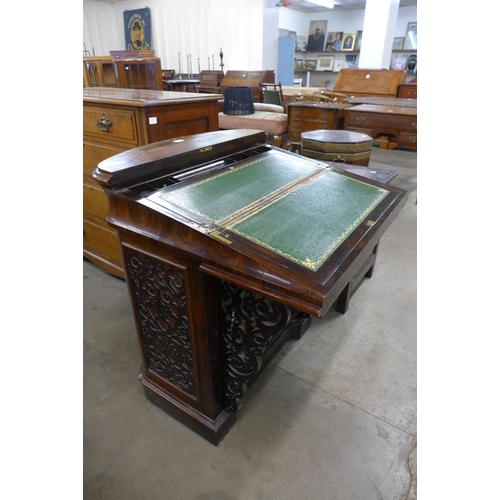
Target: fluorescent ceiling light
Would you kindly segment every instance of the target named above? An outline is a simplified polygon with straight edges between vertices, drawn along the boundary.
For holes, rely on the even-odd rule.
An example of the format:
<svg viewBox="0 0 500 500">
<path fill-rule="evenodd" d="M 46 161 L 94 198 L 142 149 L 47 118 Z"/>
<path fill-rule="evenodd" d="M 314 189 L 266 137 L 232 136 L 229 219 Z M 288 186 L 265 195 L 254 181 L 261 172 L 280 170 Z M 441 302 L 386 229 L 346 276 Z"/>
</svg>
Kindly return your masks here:
<svg viewBox="0 0 500 500">
<path fill-rule="evenodd" d="M 334 0 L 304 0 L 308 3 L 317 5 L 323 7 L 331 9 L 333 9 L 334 5 Z"/>
</svg>

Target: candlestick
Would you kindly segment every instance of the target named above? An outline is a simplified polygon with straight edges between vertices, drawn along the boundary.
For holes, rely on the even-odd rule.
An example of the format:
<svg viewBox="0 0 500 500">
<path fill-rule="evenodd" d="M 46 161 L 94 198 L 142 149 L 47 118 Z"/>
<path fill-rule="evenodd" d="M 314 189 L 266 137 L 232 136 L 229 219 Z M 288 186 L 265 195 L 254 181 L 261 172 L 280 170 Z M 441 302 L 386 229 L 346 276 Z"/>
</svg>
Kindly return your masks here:
<svg viewBox="0 0 500 500">
<path fill-rule="evenodd" d="M 181 61 L 180 52 L 178 52 L 178 57 L 179 69 L 179 73 L 181 73 Z"/>
<path fill-rule="evenodd" d="M 214 59 L 214 55 L 212 55 L 212 69 L 215 70 Z"/>
<path fill-rule="evenodd" d="M 200 59 L 198 56 L 198 74 L 202 73 L 201 72 L 200 63 Z"/>
</svg>

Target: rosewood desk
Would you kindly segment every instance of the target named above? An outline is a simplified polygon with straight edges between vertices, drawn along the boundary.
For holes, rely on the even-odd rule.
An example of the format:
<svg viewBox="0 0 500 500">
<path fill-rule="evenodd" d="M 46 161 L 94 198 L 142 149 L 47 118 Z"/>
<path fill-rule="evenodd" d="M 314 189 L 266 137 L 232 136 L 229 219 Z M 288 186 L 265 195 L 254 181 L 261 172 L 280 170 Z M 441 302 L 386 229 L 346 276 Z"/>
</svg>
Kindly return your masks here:
<svg viewBox="0 0 500 500">
<path fill-rule="evenodd" d="M 327 165 L 266 144 L 266 133 L 249 130 L 229 130 L 194 135 L 160 142 L 121 153 L 100 163 L 93 175 L 105 191 L 110 205 L 106 220 L 118 233 L 143 361 L 139 376 L 148 399 L 217 446 L 235 422 L 236 413 L 248 388 L 287 340 L 300 337 L 310 325 L 311 315 L 322 318 L 332 306 L 342 312 L 346 312 L 349 299 L 364 278 L 372 275 L 380 239 L 404 206 L 407 191 L 331 168 Z"/>
</svg>

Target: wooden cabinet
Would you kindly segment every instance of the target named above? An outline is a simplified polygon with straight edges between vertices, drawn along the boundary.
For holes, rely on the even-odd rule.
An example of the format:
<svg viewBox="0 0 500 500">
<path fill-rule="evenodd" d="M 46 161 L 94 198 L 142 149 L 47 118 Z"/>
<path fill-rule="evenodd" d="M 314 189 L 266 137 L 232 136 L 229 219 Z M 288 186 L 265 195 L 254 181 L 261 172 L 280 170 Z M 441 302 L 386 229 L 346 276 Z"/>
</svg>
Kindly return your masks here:
<svg viewBox="0 0 500 500">
<path fill-rule="evenodd" d="M 238 87 L 242 86 L 251 88 L 252 94 L 253 102 L 261 102 L 260 97 L 259 81 L 263 83 L 275 83 L 275 70 L 256 71 L 236 70 L 227 71 L 220 85 L 220 92 L 224 94 L 226 87 Z"/>
<path fill-rule="evenodd" d="M 163 83 L 161 66 L 161 62 L 160 58 L 153 57 L 149 58 L 118 59 L 113 61 L 117 80 L 117 87 L 123 88 L 140 89 L 163 90 Z"/>
<path fill-rule="evenodd" d="M 391 106 L 369 105 L 359 105 L 347 109 L 345 113 L 345 129 L 349 131 L 364 133 L 370 136 L 379 144 L 381 148 L 392 148 L 399 146 L 415 149 L 417 148 L 417 108 Z"/>
<path fill-rule="evenodd" d="M 331 130 L 344 129 L 344 110 L 351 106 L 348 104 L 341 104 L 317 102 L 300 102 L 298 103 L 289 103 L 287 108 L 288 112 L 288 126 L 289 142 L 297 144 L 301 142 L 301 133 L 307 131 L 324 129 Z"/>
<path fill-rule="evenodd" d="M 417 99 L 417 83 L 413 83 L 409 82 L 411 83 L 403 83 L 399 85 L 397 98 L 413 99 Z"/>
<path fill-rule="evenodd" d="M 118 239 L 115 231 L 108 226 L 104 219 L 107 212 L 107 200 L 102 189 L 91 177 L 93 171 L 101 161 L 129 149 L 159 141 L 199 133 L 218 130 L 218 101 L 221 95 L 186 93 L 180 98 L 177 92 L 112 88 L 91 87 L 83 89 L 83 255 L 106 271 L 117 276 L 124 277 Z"/>
<path fill-rule="evenodd" d="M 91 56 L 83 58 L 83 87 L 115 87 L 117 86 L 114 67 L 113 63 L 114 59 L 112 56 Z"/>
</svg>

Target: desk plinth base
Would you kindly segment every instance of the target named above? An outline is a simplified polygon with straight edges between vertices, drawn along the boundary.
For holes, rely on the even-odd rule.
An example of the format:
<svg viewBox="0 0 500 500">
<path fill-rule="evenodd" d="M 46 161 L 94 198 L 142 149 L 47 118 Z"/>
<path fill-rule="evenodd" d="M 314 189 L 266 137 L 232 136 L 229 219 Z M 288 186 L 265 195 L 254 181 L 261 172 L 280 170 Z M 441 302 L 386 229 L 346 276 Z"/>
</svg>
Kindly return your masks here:
<svg viewBox="0 0 500 500">
<path fill-rule="evenodd" d="M 195 411 L 189 406 L 174 398 L 147 378 L 141 368 L 139 379 L 142 384 L 147 399 L 159 407 L 171 416 L 195 432 L 214 445 L 217 446 L 229 431 L 236 421 L 236 413 L 224 410 L 213 420 Z"/>
</svg>

